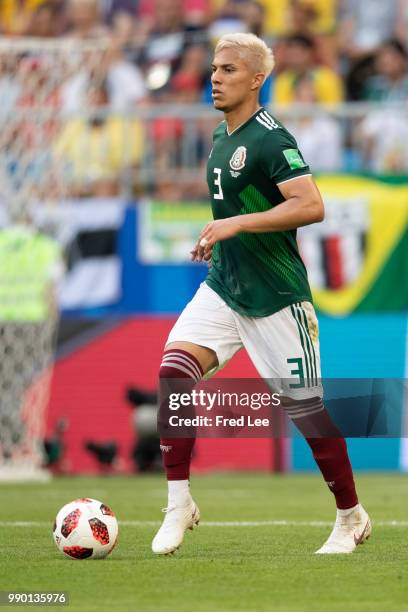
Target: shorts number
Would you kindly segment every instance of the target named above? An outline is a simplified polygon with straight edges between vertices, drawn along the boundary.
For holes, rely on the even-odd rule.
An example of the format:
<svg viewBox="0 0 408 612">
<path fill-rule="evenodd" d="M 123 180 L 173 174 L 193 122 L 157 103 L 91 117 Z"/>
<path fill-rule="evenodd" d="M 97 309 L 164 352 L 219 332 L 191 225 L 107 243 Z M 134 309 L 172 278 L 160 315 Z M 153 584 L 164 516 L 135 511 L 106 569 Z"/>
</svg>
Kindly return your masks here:
<svg viewBox="0 0 408 612">
<path fill-rule="evenodd" d="M 291 370 L 290 371 L 290 375 L 298 377 L 299 381 L 297 384 L 293 383 L 289 384 L 289 388 L 294 388 L 292 389 L 301 388 L 305 388 L 305 379 L 304 374 L 303 361 L 301 357 L 296 358 L 292 358 L 286 360 L 288 364 L 296 364 L 297 367 Z"/>
<path fill-rule="evenodd" d="M 221 173 L 223 171 L 219 168 L 214 168 L 214 172 L 215 176 L 214 181 L 214 186 L 218 188 L 218 192 L 214 192 L 214 199 L 221 200 L 223 200 L 223 193 L 221 183 Z"/>
</svg>

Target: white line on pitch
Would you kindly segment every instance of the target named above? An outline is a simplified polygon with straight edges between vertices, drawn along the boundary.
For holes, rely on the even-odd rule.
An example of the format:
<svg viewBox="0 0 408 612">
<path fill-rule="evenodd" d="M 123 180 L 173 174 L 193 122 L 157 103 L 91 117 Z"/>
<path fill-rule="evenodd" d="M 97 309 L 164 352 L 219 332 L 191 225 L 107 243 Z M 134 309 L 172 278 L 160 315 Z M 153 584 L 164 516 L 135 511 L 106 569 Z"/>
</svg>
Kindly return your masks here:
<svg viewBox="0 0 408 612">
<path fill-rule="evenodd" d="M 333 521 L 306 521 L 271 520 L 267 521 L 206 521 L 200 522 L 200 526 L 207 527 L 278 527 L 282 526 L 307 527 L 324 527 L 333 525 Z M 50 527 L 51 523 L 46 522 L 26 521 L 0 521 L 0 527 Z M 162 523 L 159 521 L 136 521 L 119 521 L 120 525 L 126 527 L 149 527 L 158 526 Z M 392 520 L 390 521 L 373 521 L 373 524 L 378 527 L 408 527 L 408 521 L 402 521 Z"/>
<path fill-rule="evenodd" d="M 204 521 L 200 522 L 200 526 L 209 527 L 258 527 L 269 526 L 273 527 L 286 526 L 302 526 L 319 527 L 332 526 L 334 521 L 304 521 L 272 520 L 268 520 L 266 521 Z M 118 524 L 131 527 L 144 526 L 156 526 L 162 523 L 159 521 L 122 521 Z M 408 521 L 372 521 L 376 526 L 387 527 L 408 527 Z"/>
</svg>

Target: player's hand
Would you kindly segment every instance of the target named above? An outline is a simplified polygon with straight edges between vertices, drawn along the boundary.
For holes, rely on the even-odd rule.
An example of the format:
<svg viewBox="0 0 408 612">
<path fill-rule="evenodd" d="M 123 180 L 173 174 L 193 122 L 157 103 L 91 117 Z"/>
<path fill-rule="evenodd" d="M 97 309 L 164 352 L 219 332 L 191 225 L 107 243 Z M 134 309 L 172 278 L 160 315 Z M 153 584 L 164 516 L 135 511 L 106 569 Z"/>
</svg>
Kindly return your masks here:
<svg viewBox="0 0 408 612">
<path fill-rule="evenodd" d="M 191 252 L 191 261 L 196 262 L 206 261 L 211 265 L 212 251 L 212 247 L 206 249 L 202 246 L 200 246 L 200 242 L 199 240 Z"/>
<path fill-rule="evenodd" d="M 234 237 L 236 235 L 241 231 L 238 221 L 236 217 L 231 217 L 231 218 L 216 220 L 207 224 L 200 234 L 198 241 L 191 253 L 191 257 L 192 261 L 210 261 L 212 256 L 212 251 L 216 242 Z"/>
<path fill-rule="evenodd" d="M 216 242 L 231 238 L 237 235 L 241 230 L 237 217 L 231 217 L 229 218 L 216 220 L 211 222 L 205 226 L 200 235 L 196 247 L 198 250 L 197 255 L 202 258 L 198 260 L 200 261 L 203 259 L 207 261 L 211 256 L 212 250 Z"/>
</svg>

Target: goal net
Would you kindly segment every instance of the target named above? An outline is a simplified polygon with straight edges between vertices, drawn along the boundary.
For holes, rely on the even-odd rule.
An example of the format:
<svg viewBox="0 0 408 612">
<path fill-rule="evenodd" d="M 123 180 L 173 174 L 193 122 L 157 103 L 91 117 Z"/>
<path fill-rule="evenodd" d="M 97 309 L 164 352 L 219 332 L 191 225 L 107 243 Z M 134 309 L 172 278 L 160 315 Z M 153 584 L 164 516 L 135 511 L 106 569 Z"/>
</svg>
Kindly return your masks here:
<svg viewBox="0 0 408 612">
<path fill-rule="evenodd" d="M 63 270 L 61 251 L 56 237 L 60 234 L 56 210 L 66 191 L 68 176 L 57 154 L 55 144 L 68 116 L 87 113 L 87 90 L 98 81 L 103 81 L 107 46 L 106 41 L 82 41 L 67 39 L 11 39 L 0 37 L 0 338 L 0 480 L 21 479 L 43 479 L 49 477 L 44 465 L 43 443 L 45 434 L 45 422 L 58 321 L 58 310 L 56 302 L 56 287 Z"/>
</svg>

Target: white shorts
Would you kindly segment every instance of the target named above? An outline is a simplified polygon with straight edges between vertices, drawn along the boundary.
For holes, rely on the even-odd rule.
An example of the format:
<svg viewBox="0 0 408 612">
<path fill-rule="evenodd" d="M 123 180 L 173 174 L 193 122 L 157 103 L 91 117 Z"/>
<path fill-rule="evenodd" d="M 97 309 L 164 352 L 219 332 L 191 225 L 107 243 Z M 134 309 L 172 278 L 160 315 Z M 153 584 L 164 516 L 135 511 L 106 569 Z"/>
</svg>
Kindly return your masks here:
<svg viewBox="0 0 408 612">
<path fill-rule="evenodd" d="M 206 379 L 223 367 L 237 351 L 244 347 L 262 379 L 266 379 L 272 388 L 279 386 L 289 398 L 304 399 L 324 396 L 321 384 L 320 354 L 318 335 L 318 324 L 313 305 L 307 301 L 288 306 L 269 316 L 263 317 L 246 317 L 232 310 L 219 295 L 206 284 L 202 283 L 195 295 L 182 312 L 170 333 L 165 345 L 178 341 L 190 342 L 214 350 L 218 359 L 218 366 L 206 375 Z"/>
</svg>

